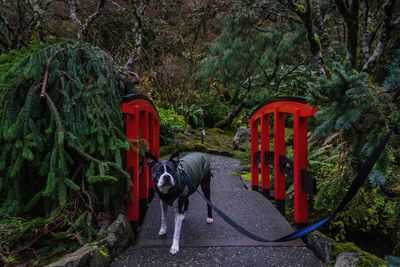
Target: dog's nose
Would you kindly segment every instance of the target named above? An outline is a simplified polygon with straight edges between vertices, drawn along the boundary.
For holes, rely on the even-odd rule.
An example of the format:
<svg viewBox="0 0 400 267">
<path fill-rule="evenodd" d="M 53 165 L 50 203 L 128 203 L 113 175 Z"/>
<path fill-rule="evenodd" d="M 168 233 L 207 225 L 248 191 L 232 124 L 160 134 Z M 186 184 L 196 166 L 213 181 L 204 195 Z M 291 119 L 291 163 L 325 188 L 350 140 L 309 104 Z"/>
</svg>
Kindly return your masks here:
<svg viewBox="0 0 400 267">
<path fill-rule="evenodd" d="M 171 178 L 167 176 L 168 177 L 163 178 L 166 180 L 164 181 L 170 183 L 171 179 Z"/>
</svg>

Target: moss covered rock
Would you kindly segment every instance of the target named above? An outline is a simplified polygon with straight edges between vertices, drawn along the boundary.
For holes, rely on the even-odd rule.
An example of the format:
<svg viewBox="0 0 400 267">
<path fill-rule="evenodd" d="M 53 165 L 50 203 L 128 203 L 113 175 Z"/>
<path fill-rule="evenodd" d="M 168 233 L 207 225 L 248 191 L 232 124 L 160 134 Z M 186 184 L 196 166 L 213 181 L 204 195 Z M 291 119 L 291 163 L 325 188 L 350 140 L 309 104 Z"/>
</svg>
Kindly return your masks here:
<svg viewBox="0 0 400 267">
<path fill-rule="evenodd" d="M 346 252 L 351 252 L 359 254 L 359 258 L 355 266 L 389 266 L 386 261 L 372 254 L 362 250 L 354 244 L 350 242 L 346 243 L 340 243 L 336 244 L 333 254 L 333 259 L 337 260 L 339 255 Z"/>
</svg>

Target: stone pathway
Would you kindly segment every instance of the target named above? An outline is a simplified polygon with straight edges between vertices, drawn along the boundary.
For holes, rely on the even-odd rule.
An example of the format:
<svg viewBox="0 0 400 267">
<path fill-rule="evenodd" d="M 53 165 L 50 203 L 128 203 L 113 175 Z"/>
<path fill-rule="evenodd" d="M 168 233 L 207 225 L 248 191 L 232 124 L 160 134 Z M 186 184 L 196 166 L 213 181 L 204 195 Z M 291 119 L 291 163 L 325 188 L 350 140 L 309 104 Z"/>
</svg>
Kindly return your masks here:
<svg viewBox="0 0 400 267">
<path fill-rule="evenodd" d="M 113 262 L 110 266 L 262 266 L 325 266 L 304 243 L 300 240 L 283 243 L 262 243 L 251 240 L 238 233 L 222 220 L 218 215 L 214 213 L 214 223 L 210 225 L 206 224 L 207 209 L 203 199 L 196 193 L 190 197 L 189 209 L 182 227 L 180 252 L 174 256 L 169 253 L 169 248 L 172 242 L 174 216 L 172 207 L 168 210 L 168 232 L 165 238 L 161 239 L 157 236 L 160 225 L 160 214 L 159 201 L 156 196 L 150 205 L 136 244 L 130 248 Z M 292 227 L 270 202 L 260 194 L 251 190 L 246 190 L 235 172 L 240 166 L 239 162 L 231 158 L 210 155 L 213 173 L 211 199 L 213 203 L 232 218 L 252 232 L 268 239 L 278 238 L 293 231 Z"/>
</svg>

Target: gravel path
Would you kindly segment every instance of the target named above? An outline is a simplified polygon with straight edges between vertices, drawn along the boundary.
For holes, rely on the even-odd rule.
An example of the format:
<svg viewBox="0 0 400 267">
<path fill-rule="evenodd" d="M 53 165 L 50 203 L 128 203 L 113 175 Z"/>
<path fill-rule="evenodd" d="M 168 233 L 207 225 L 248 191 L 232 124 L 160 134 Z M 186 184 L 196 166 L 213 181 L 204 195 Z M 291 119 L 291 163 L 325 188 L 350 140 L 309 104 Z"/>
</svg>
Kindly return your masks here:
<svg viewBox="0 0 400 267">
<path fill-rule="evenodd" d="M 149 208 L 138 238 L 137 245 L 131 247 L 114 261 L 110 266 L 325 266 L 317 258 L 312 251 L 308 249 L 302 241 L 298 240 L 286 243 L 260 243 L 249 239 L 236 232 L 214 212 L 214 224 L 206 225 L 206 204 L 196 193 L 190 197 L 189 209 L 182 227 L 180 252 L 176 255 L 170 255 L 169 250 L 173 233 L 173 208 L 168 209 L 168 232 L 164 240 L 158 237 L 160 222 L 159 199 L 155 197 Z M 246 190 L 235 172 L 240 166 L 239 162 L 231 158 L 210 155 L 213 173 L 211 199 L 220 209 L 249 230 L 268 239 L 278 238 L 293 231 L 290 225 L 274 207 L 271 203 L 260 194 L 251 190 Z"/>
</svg>

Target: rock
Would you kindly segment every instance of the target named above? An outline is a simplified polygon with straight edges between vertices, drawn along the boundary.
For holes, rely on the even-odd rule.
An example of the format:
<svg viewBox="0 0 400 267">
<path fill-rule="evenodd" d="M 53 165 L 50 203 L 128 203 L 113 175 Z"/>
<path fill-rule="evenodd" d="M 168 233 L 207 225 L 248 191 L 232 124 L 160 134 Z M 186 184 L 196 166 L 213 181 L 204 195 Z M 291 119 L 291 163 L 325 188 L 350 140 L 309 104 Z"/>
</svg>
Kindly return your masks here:
<svg viewBox="0 0 400 267">
<path fill-rule="evenodd" d="M 66 255 L 57 261 L 46 266 L 49 267 L 73 267 L 94 266 L 108 266 L 108 262 L 105 256 L 103 256 L 97 246 L 92 246 L 87 244 L 82 247 L 76 251 L 72 253 Z"/>
<path fill-rule="evenodd" d="M 308 244 L 312 249 L 317 256 L 319 258 L 326 263 L 329 263 L 332 259 L 332 253 L 335 247 L 335 243 L 334 240 L 329 237 L 318 231 L 315 231 L 310 234 L 309 235 L 308 240 Z"/>
<path fill-rule="evenodd" d="M 50 267 L 64 267 L 99 266 L 109 266 L 107 257 L 111 260 L 128 247 L 134 243 L 134 234 L 130 225 L 130 223 L 124 215 L 119 214 L 114 222 L 108 226 L 105 232 L 104 232 L 107 236 L 97 243 L 98 246 L 92 246 L 88 244 L 85 245 L 73 253 L 67 254 L 57 261 L 48 265 Z M 106 251 L 110 255 L 105 256 L 101 253 L 99 247 L 105 247 Z"/>
<path fill-rule="evenodd" d="M 247 148 L 249 146 L 250 142 L 250 128 L 241 127 L 239 128 L 238 128 L 234 137 L 233 144 L 234 149 L 239 149 L 243 150 Z"/>
<path fill-rule="evenodd" d="M 357 264 L 361 256 L 360 253 L 352 252 L 344 252 L 342 253 L 341 253 L 337 256 L 336 261 L 334 267 L 353 267 L 357 266 Z"/>
<path fill-rule="evenodd" d="M 117 218 L 107 229 L 106 233 L 107 233 L 106 237 L 99 242 L 99 245 L 106 245 L 111 255 L 112 256 L 116 256 L 121 252 L 134 243 L 134 234 L 131 227 L 129 222 L 125 216 L 120 213 Z"/>
</svg>

